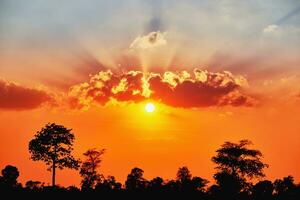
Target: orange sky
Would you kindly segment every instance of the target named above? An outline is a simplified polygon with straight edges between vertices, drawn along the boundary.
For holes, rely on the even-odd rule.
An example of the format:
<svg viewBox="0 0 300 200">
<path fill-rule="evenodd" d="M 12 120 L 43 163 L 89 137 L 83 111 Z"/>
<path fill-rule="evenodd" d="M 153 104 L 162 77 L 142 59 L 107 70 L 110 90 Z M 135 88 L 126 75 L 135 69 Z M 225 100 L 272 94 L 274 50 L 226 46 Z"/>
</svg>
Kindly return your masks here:
<svg viewBox="0 0 300 200">
<path fill-rule="evenodd" d="M 123 183 L 132 167 L 141 167 L 145 172 L 145 177 L 149 179 L 159 175 L 168 180 L 174 178 L 179 167 L 187 165 L 193 174 L 211 180 L 215 171 L 211 158 L 224 141 L 237 142 L 242 139 L 248 139 L 264 154 L 264 161 L 271 166 L 266 171 L 268 180 L 290 175 L 300 182 L 300 37 L 300 24 L 299 3 L 294 0 L 279 1 L 269 0 L 256 2 L 226 0 L 222 1 L 160 1 L 156 0 L 146 1 L 132 0 L 127 2 L 118 0 L 98 1 L 89 4 L 77 0 L 71 5 L 53 0 L 48 2 L 38 3 L 29 0 L 24 3 L 11 0 L 0 2 L 0 169 L 9 164 L 17 166 L 21 174 L 19 180 L 23 183 L 31 179 L 49 183 L 51 176 L 43 162 L 34 162 L 29 159 L 28 144 L 36 132 L 50 121 L 73 129 L 75 136 L 74 153 L 79 159 L 88 148 L 107 148 L 100 171 L 105 175 L 113 175 Z M 80 183 L 79 171 L 65 170 L 57 172 L 57 183 L 66 186 Z M 144 105 L 150 101 L 155 104 L 156 110 L 152 113 L 145 112 Z"/>
<path fill-rule="evenodd" d="M 76 137 L 74 154 L 78 157 L 82 157 L 82 153 L 89 148 L 104 148 L 108 150 L 103 157 L 103 161 L 100 171 L 106 175 L 113 174 L 119 181 L 124 181 L 131 168 L 138 166 L 145 170 L 145 177 L 151 178 L 158 176 L 168 179 L 174 178 L 178 167 L 186 165 L 190 168 L 193 174 L 212 180 L 211 176 L 214 172 L 213 165 L 210 159 L 214 154 L 215 150 L 225 141 L 237 141 L 245 138 L 249 139 L 254 143 L 254 147 L 261 150 L 264 155 L 264 160 L 271 166 L 266 172 L 269 179 L 281 177 L 291 174 L 299 181 L 300 175 L 297 170 L 300 166 L 299 153 L 299 110 L 287 111 L 284 107 L 283 110 L 277 110 L 273 107 L 263 108 L 219 108 L 194 110 L 176 109 L 162 106 L 158 106 L 154 113 L 146 113 L 141 105 L 132 105 L 124 107 L 114 106 L 95 108 L 85 112 L 74 111 L 69 113 L 58 111 L 51 111 L 43 109 L 38 109 L 33 111 L 1 112 L 0 118 L 1 124 L 1 166 L 3 167 L 7 164 L 17 165 L 21 173 L 20 180 L 24 182 L 30 179 L 50 182 L 50 174 L 43 163 L 29 161 L 28 142 L 39 129 L 47 122 L 57 122 L 73 129 Z M 66 170 L 58 173 L 58 183 L 64 185 L 79 184 L 80 180 L 79 174 L 75 171 Z"/>
</svg>

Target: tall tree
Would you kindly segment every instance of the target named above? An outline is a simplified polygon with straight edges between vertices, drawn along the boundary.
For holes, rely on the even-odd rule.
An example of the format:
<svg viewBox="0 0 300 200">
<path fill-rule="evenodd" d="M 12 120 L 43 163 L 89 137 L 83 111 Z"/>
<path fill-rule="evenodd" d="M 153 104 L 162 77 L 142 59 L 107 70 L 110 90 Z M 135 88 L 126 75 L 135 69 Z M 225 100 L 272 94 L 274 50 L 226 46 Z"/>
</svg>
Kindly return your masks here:
<svg viewBox="0 0 300 200">
<path fill-rule="evenodd" d="M 97 170 L 100 166 L 101 161 L 101 156 L 104 154 L 105 150 L 106 149 L 98 150 L 94 149 L 90 149 L 83 154 L 86 158 L 82 163 L 80 171 L 80 175 L 84 178 L 83 179 L 81 183 L 83 189 L 89 189 L 94 188 L 95 184 L 100 181 L 101 177 L 101 174 L 98 173 Z"/>
<path fill-rule="evenodd" d="M 218 191 L 220 192 L 222 196 L 228 199 L 236 199 L 239 192 L 248 188 L 247 178 L 250 179 L 264 176 L 263 169 L 269 166 L 261 161 L 262 153 L 258 150 L 253 149 L 249 149 L 248 146 L 252 144 L 249 140 L 242 140 L 238 143 L 225 142 L 217 152 L 217 156 L 212 157 L 212 161 L 217 165 L 216 169 L 218 170 L 214 177 L 219 187 Z"/>
<path fill-rule="evenodd" d="M 39 131 L 35 134 L 34 138 L 29 143 L 29 151 L 31 155 L 31 159 L 35 161 L 44 161 L 48 167 L 49 166 L 48 170 L 52 171 L 52 186 L 55 187 L 55 182 L 56 168 L 63 169 L 63 168 L 78 169 L 79 165 L 79 160 L 75 159 L 72 155 L 73 147 L 73 143 L 75 138 L 73 133 L 71 131 L 73 130 L 67 128 L 62 125 L 58 125 L 54 123 L 48 123 Z"/>
<path fill-rule="evenodd" d="M 230 174 L 237 175 L 240 177 L 254 178 L 255 177 L 264 177 L 263 169 L 269 166 L 261 161 L 262 153 L 258 150 L 253 149 L 249 149 L 248 146 L 252 144 L 250 140 L 241 140 L 238 144 L 229 142 L 225 142 L 221 147 L 221 148 L 216 151 L 218 155 L 212 157 L 212 161 L 217 164 L 216 169 L 227 172 Z"/>
</svg>

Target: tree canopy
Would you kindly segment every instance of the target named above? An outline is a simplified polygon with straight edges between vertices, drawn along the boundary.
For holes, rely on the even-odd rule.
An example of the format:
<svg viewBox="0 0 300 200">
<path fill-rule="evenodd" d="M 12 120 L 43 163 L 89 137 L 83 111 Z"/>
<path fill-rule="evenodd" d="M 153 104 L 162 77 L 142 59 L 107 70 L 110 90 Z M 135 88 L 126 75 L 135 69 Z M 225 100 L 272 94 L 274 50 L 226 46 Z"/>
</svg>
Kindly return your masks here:
<svg viewBox="0 0 300 200">
<path fill-rule="evenodd" d="M 263 177 L 264 175 L 263 169 L 269 166 L 261 161 L 262 153 L 258 150 L 253 149 L 249 149 L 248 146 L 252 144 L 250 140 L 242 140 L 238 143 L 226 142 L 216 151 L 218 155 L 212 157 L 212 161 L 217 164 L 216 170 L 217 169 L 221 171 L 225 171 L 231 174 L 238 175 L 241 177 L 246 177 L 250 178 L 259 177 Z"/>
<path fill-rule="evenodd" d="M 67 128 L 62 125 L 58 125 L 54 123 L 48 123 L 39 131 L 35 134 L 34 138 L 29 143 L 29 151 L 31 156 L 30 158 L 35 161 L 43 161 L 49 166 L 48 170 L 52 170 L 53 176 L 52 184 L 55 185 L 55 169 L 57 168 L 61 169 L 65 168 L 78 169 L 79 165 L 79 160 L 75 159 L 72 154 L 73 148 L 73 144 L 75 137 L 71 131 L 73 130 Z"/>
</svg>

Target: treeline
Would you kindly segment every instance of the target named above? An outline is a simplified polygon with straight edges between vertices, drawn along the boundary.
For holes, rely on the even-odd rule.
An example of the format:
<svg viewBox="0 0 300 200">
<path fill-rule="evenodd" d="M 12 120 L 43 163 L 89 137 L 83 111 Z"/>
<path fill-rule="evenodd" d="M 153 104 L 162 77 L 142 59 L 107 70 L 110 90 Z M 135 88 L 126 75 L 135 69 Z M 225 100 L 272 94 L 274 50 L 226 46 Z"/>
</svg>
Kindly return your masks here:
<svg viewBox="0 0 300 200">
<path fill-rule="evenodd" d="M 182 167 L 178 169 L 176 179 L 172 180 L 164 180 L 160 177 L 153 178 L 152 180 L 146 180 L 143 176 L 143 170 L 139 168 L 133 168 L 127 178 L 124 185 L 119 182 L 112 176 L 105 177 L 100 175 L 99 179 L 93 183 L 91 187 L 87 187 L 83 185 L 79 188 L 74 186 L 65 187 L 57 186 L 50 186 L 38 181 L 27 181 L 23 187 L 17 180 L 19 173 L 16 167 L 8 165 L 2 171 L 2 175 L 0 179 L 0 192 L 11 192 L 25 194 L 36 194 L 41 195 L 54 193 L 69 195 L 96 194 L 104 196 L 128 196 L 136 195 L 159 196 L 166 197 L 175 195 L 178 197 L 194 197 L 198 199 L 209 200 L 253 200 L 299 200 L 300 194 L 300 185 L 294 183 L 293 177 L 289 176 L 282 179 L 278 179 L 273 182 L 266 180 L 262 180 L 254 184 L 248 182 L 246 183 L 240 180 L 236 177 L 226 173 L 216 174 L 215 177 L 216 183 L 208 187 L 208 181 L 200 177 L 192 176 L 187 167 Z"/>
<path fill-rule="evenodd" d="M 249 148 L 251 142 L 247 140 L 242 140 L 238 143 L 226 142 L 216 151 L 216 155 L 212 157 L 212 161 L 216 166 L 216 172 L 213 177 L 215 181 L 211 185 L 206 179 L 192 175 L 188 167 L 184 166 L 179 168 L 174 180 L 165 180 L 160 177 L 156 177 L 151 180 L 145 179 L 143 175 L 144 171 L 136 167 L 131 170 L 124 184 L 117 181 L 114 176 L 105 176 L 99 172 L 101 161 L 105 150 L 90 149 L 85 152 L 83 161 L 72 156 L 73 144 L 75 138 L 72 130 L 56 124 L 48 124 L 35 134 L 34 139 L 29 142 L 29 150 L 32 160 L 37 161 L 44 161 L 52 173 L 52 185 L 50 186 L 38 181 L 29 180 L 24 186 L 18 182 L 19 172 L 17 167 L 9 165 L 2 170 L 0 178 L 0 192 L 9 192 L 27 194 L 39 194 L 37 195 L 52 194 L 82 195 L 91 194 L 106 195 L 124 197 L 127 195 L 142 198 L 150 197 L 157 194 L 159 198 L 173 196 L 185 198 L 190 197 L 194 197 L 205 200 L 300 200 L 300 184 L 296 184 L 292 176 L 288 176 L 273 182 L 265 179 L 264 169 L 269 166 L 262 161 L 262 153 L 258 150 Z M 55 184 L 55 172 L 57 168 L 61 169 L 68 168 L 79 170 L 79 173 L 82 178 L 80 187 L 71 186 L 67 187 L 62 187 Z"/>
</svg>

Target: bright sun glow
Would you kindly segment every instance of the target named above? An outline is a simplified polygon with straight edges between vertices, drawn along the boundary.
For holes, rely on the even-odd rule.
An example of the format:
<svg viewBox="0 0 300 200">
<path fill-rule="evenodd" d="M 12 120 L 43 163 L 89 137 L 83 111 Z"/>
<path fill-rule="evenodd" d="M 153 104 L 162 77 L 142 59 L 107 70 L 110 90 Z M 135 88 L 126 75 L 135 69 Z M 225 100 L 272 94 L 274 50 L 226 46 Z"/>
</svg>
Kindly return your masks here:
<svg viewBox="0 0 300 200">
<path fill-rule="evenodd" d="M 152 103 L 147 103 L 145 106 L 145 108 L 146 112 L 150 113 L 154 112 L 155 108 L 154 104 Z"/>
</svg>

